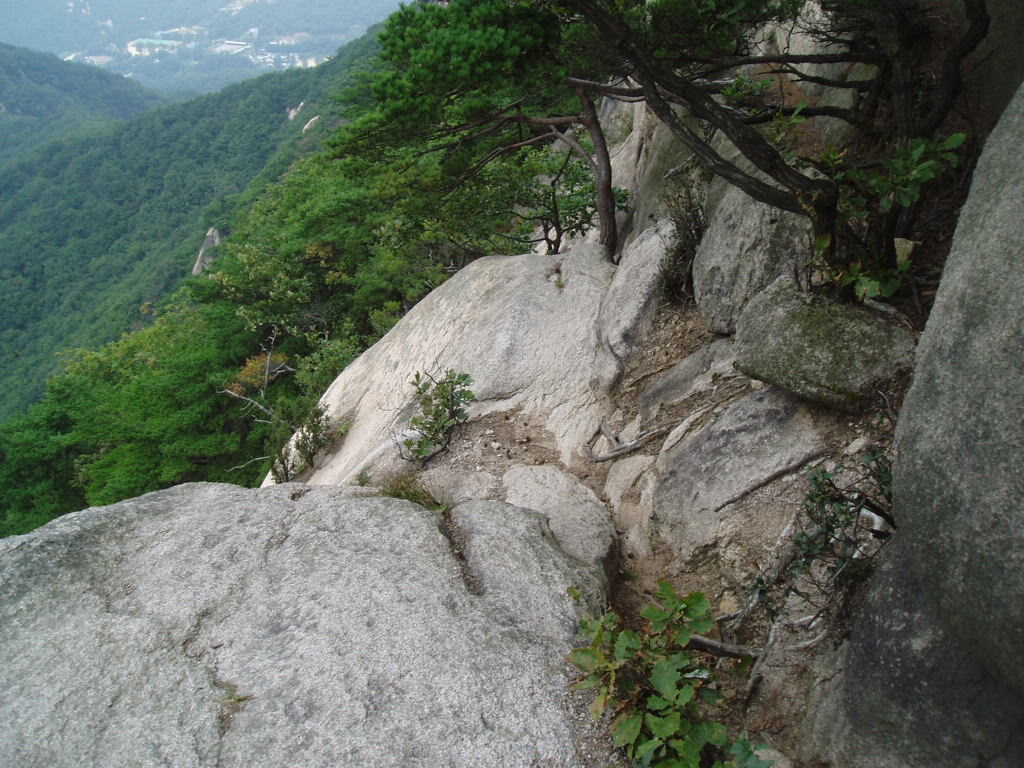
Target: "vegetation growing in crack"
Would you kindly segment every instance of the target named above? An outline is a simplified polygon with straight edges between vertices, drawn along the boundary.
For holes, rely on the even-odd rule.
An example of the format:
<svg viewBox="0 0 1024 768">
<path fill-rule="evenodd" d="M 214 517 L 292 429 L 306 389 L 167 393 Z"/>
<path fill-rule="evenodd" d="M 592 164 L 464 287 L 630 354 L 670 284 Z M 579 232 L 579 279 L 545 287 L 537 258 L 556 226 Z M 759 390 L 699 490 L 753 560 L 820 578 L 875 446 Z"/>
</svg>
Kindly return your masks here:
<svg viewBox="0 0 1024 768">
<path fill-rule="evenodd" d="M 431 510 L 442 511 L 446 510 L 448 506 L 437 499 L 432 492 L 425 487 L 415 472 L 408 471 L 389 478 L 382 482 L 379 487 L 382 495 L 390 497 L 409 501 Z"/>
<path fill-rule="evenodd" d="M 826 617 L 833 616 L 840 608 L 850 586 L 867 577 L 880 550 L 889 541 L 897 525 L 892 513 L 892 477 L 890 460 L 882 450 L 873 449 L 839 462 L 830 469 L 819 465 L 808 474 L 809 487 L 799 511 L 780 538 L 781 546 L 761 569 L 750 591 L 750 599 L 740 611 L 718 618 L 720 626 L 735 636 L 752 613 L 762 610 L 771 624 L 767 645 L 773 642 L 777 622 L 795 609 L 788 604 L 792 597 L 799 598 L 797 609 L 806 615 L 789 624 L 817 631 L 817 635 L 802 645 L 809 648 L 821 641 L 827 633 Z"/>
<path fill-rule="evenodd" d="M 672 171 L 665 195 L 669 218 L 673 226 L 673 244 L 661 262 L 659 274 L 661 295 L 670 303 L 680 304 L 693 297 L 693 263 L 706 226 L 705 211 L 706 196 L 702 185 L 692 179 L 692 168 L 679 168 Z"/>
<path fill-rule="evenodd" d="M 568 659 L 585 674 L 574 689 L 597 689 L 591 713 L 598 719 L 608 708 L 615 713 L 611 728 L 614 745 L 622 749 L 633 765 L 661 768 L 699 768 L 708 764 L 718 768 L 767 768 L 771 764 L 758 758 L 748 740 L 730 738 L 724 725 L 709 718 L 720 698 L 712 670 L 694 644 L 707 645 L 710 641 L 700 635 L 714 626 L 710 603 L 703 594 L 694 592 L 682 598 L 669 581 L 661 581 L 653 603 L 641 612 L 647 624 L 641 632 L 623 627 L 622 619 L 613 612 L 581 621 L 581 632 L 589 644 L 570 652 Z M 742 655 L 742 649 L 719 647 L 730 655 Z"/>
<path fill-rule="evenodd" d="M 423 464 L 448 449 L 456 427 L 468 420 L 469 416 L 466 406 L 476 397 L 470 388 L 473 379 L 466 373 L 450 369 L 439 379 L 427 373 L 417 372 L 410 384 L 415 388 L 418 413 L 412 417 L 410 426 L 415 434 L 402 440 L 403 458 Z"/>
<path fill-rule="evenodd" d="M 892 512 L 891 484 L 892 478 L 890 461 L 882 451 L 872 450 L 860 456 L 841 462 L 831 470 L 818 466 L 808 474 L 809 489 L 803 502 L 803 514 L 793 534 L 790 553 L 776 575 L 761 573 L 752 591 L 758 602 L 773 619 L 781 612 L 783 601 L 790 595 L 798 595 L 819 612 L 825 612 L 849 584 L 866 575 L 882 546 L 889 540 L 896 525 Z"/>
</svg>

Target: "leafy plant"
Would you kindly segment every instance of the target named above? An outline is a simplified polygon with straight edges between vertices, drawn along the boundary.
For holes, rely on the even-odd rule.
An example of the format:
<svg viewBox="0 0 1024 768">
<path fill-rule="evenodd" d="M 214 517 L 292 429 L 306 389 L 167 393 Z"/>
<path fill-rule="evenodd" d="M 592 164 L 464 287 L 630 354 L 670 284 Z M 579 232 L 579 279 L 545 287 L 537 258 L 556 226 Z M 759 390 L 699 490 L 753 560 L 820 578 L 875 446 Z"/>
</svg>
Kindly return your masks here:
<svg viewBox="0 0 1024 768">
<path fill-rule="evenodd" d="M 820 610 L 826 610 L 840 591 L 868 571 L 874 558 L 896 528 L 891 509 L 891 462 L 880 450 L 872 450 L 842 463 L 830 470 L 818 466 L 809 473 L 809 490 L 804 499 L 802 524 L 794 535 L 790 552 L 775 576 L 761 574 L 751 592 L 772 618 L 779 613 L 783 598 L 795 593 Z"/>
<path fill-rule="evenodd" d="M 318 453 L 331 445 L 351 428 L 351 422 L 344 422 L 332 427 L 325 405 L 316 404 L 310 409 L 299 422 L 293 436 L 287 437 L 274 453 L 271 471 L 274 480 L 280 483 L 289 481 L 308 468 L 313 467 L 315 458 Z M 277 435 L 289 435 L 290 422 L 279 418 Z M 293 401 L 286 404 L 291 408 L 301 408 L 301 401 Z M 271 440 L 275 439 L 272 433 Z"/>
<path fill-rule="evenodd" d="M 852 216 L 864 218 L 875 208 L 882 213 L 889 213 L 894 206 L 909 207 L 920 199 L 923 186 L 958 165 L 959 159 L 955 152 L 965 141 L 966 135 L 958 132 L 941 141 L 917 137 L 910 139 L 904 147 L 882 161 L 880 168 L 872 170 L 851 169 L 846 173 L 839 172 L 837 180 L 849 179 L 855 190 L 847 199 L 847 212 Z"/>
<path fill-rule="evenodd" d="M 898 291 L 911 264 L 910 259 L 898 257 L 893 239 L 897 216 L 920 200 L 924 185 L 960 164 L 956 151 L 965 141 L 966 135 L 958 132 L 943 140 L 912 138 L 904 146 L 872 166 L 856 167 L 849 164 L 846 150 L 826 149 L 819 159 L 819 167 L 840 185 L 839 214 L 849 222 L 858 226 L 867 233 L 874 231 L 879 241 L 865 242 L 860 256 L 840 265 L 830 261 L 823 255 L 833 243 L 830 235 L 821 236 L 816 243 L 817 261 L 827 279 L 839 285 L 851 287 L 858 298 L 889 297 Z"/>
<path fill-rule="evenodd" d="M 741 104 L 762 97 L 772 86 L 773 81 L 769 78 L 757 78 L 748 76 L 740 73 L 723 89 L 722 94 L 728 102 Z"/>
<path fill-rule="evenodd" d="M 866 265 L 860 261 L 853 261 L 843 269 L 835 271 L 833 280 L 844 286 L 852 286 L 856 296 L 861 299 L 879 297 L 887 298 L 895 294 L 902 285 L 903 277 L 911 266 L 910 260 L 897 261 L 896 267 L 890 267 L 879 265 Z"/>
<path fill-rule="evenodd" d="M 723 724 L 704 718 L 704 709 L 719 702 L 721 695 L 715 690 L 713 672 L 688 646 L 694 634 L 706 632 L 714 625 L 710 603 L 702 593 L 695 592 L 681 598 L 670 582 L 661 581 L 653 603 L 641 612 L 647 623 L 642 633 L 621 626 L 621 617 L 610 611 L 599 618 L 581 620 L 581 631 L 590 643 L 569 653 L 569 660 L 586 674 L 574 689 L 598 689 L 591 711 L 597 719 L 610 707 L 616 714 L 610 727 L 615 746 L 622 748 L 634 765 L 662 768 L 699 768 L 713 760 L 714 768 L 767 768 L 771 764 L 758 758 L 746 740 L 731 741 Z"/>
<path fill-rule="evenodd" d="M 429 374 L 417 372 L 410 383 L 416 390 L 419 412 L 411 421 L 411 427 L 417 434 L 404 440 L 403 444 L 408 453 L 405 458 L 423 463 L 449 447 L 454 429 L 469 419 L 465 406 L 476 397 L 469 388 L 472 384 L 472 379 L 468 374 L 449 369 L 442 378 L 436 379 Z"/>
</svg>

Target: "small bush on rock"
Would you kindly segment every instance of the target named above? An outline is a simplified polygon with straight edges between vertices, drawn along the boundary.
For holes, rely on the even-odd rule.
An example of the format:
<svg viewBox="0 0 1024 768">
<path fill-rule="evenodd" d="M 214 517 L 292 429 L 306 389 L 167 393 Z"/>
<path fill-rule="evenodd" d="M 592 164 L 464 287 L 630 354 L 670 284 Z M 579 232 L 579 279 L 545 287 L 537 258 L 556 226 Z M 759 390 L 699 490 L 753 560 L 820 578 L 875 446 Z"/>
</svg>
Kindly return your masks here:
<svg viewBox="0 0 1024 768">
<path fill-rule="evenodd" d="M 468 420 L 467 404 L 475 399 L 475 395 L 469 388 L 473 382 L 468 374 L 449 369 L 442 378 L 436 379 L 429 374 L 417 372 L 410 383 L 416 390 L 419 413 L 411 419 L 411 426 L 417 435 L 405 439 L 402 444 L 405 450 L 403 458 L 424 463 L 449 447 L 455 427 Z"/>
<path fill-rule="evenodd" d="M 753 597 L 772 619 L 778 616 L 787 598 L 792 594 L 801 597 L 820 614 L 829 610 L 847 586 L 868 573 L 880 549 L 889 539 L 896 526 L 891 510 L 892 473 L 890 459 L 881 450 L 872 450 L 838 463 L 834 468 L 816 467 L 808 475 L 809 489 L 805 497 L 800 522 L 793 535 L 787 552 L 774 569 L 759 576 L 752 590 Z"/>
</svg>

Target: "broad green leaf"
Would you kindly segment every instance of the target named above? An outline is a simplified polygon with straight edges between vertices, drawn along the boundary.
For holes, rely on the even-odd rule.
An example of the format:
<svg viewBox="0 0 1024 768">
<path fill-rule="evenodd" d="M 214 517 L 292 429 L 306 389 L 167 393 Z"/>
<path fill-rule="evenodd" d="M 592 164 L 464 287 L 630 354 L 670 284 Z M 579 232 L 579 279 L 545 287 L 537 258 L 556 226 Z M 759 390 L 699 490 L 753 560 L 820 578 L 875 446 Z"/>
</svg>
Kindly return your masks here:
<svg viewBox="0 0 1024 768">
<path fill-rule="evenodd" d="M 710 688 L 701 688 L 701 698 L 707 703 L 713 706 L 716 705 L 722 701 L 724 697 L 720 692 Z"/>
<path fill-rule="evenodd" d="M 575 683 L 571 686 L 571 690 L 584 690 L 592 688 L 601 683 L 600 677 L 592 675 L 583 680 Z"/>
<path fill-rule="evenodd" d="M 728 734 L 724 725 L 720 723 L 712 721 L 706 721 L 695 724 L 691 732 L 691 741 L 700 742 L 701 747 L 705 743 L 710 743 L 716 746 L 724 746 L 728 740 Z"/>
<path fill-rule="evenodd" d="M 646 705 L 649 710 L 658 711 L 662 711 L 673 706 L 673 703 L 659 696 L 651 695 L 647 700 Z"/>
<path fill-rule="evenodd" d="M 610 729 L 613 738 L 613 742 L 616 747 L 622 747 L 633 744 L 639 735 L 642 726 L 643 718 L 642 714 L 638 712 L 620 714 L 612 723 Z"/>
<path fill-rule="evenodd" d="M 670 738 L 676 734 L 680 727 L 681 717 L 679 711 L 674 711 L 663 717 L 659 717 L 649 713 L 645 717 L 645 722 L 649 730 L 657 737 L 664 740 Z"/>
<path fill-rule="evenodd" d="M 642 760 L 663 745 L 663 740 L 659 738 L 654 738 L 649 740 L 638 743 L 633 754 L 634 758 L 638 760 Z"/>
<path fill-rule="evenodd" d="M 641 647 L 641 640 L 638 634 L 631 630 L 622 630 L 616 639 L 614 647 L 613 656 L 616 660 L 624 660 L 634 658 Z"/>
<path fill-rule="evenodd" d="M 663 631 L 668 622 L 672 617 L 671 612 L 665 610 L 659 606 L 653 605 L 648 605 L 641 613 L 642 617 L 648 620 L 651 624 L 652 631 L 656 633 Z"/>
<path fill-rule="evenodd" d="M 670 745 L 675 751 L 682 764 L 688 768 L 699 768 L 701 751 L 705 742 L 701 740 L 688 737 L 684 739 L 675 739 L 671 741 Z"/>
<path fill-rule="evenodd" d="M 754 751 L 755 747 L 747 739 L 739 739 L 730 746 L 729 751 L 734 757 L 734 765 L 738 768 L 772 768 L 773 762 L 759 758 Z"/>
<path fill-rule="evenodd" d="M 607 706 L 609 697 L 609 692 L 607 688 L 602 688 L 593 702 L 591 706 L 591 712 L 594 718 L 595 719 L 599 719 L 603 714 Z"/>
<path fill-rule="evenodd" d="M 575 649 L 569 653 L 567 657 L 570 662 L 581 669 L 588 672 L 594 671 L 603 666 L 605 659 L 604 654 L 598 649 L 591 647 L 584 647 Z"/>
<path fill-rule="evenodd" d="M 966 133 L 956 133 L 948 137 L 943 144 L 941 148 L 948 150 L 954 149 L 960 147 L 966 140 Z"/>
<path fill-rule="evenodd" d="M 675 701 L 676 706 L 681 707 L 693 700 L 695 693 L 695 687 L 692 685 L 687 685 L 679 689 Z"/>
<path fill-rule="evenodd" d="M 674 661 L 670 659 L 660 659 L 655 665 L 651 675 L 651 683 L 655 689 L 667 699 L 671 701 L 675 701 L 677 694 L 676 684 L 682 676 Z"/>
</svg>

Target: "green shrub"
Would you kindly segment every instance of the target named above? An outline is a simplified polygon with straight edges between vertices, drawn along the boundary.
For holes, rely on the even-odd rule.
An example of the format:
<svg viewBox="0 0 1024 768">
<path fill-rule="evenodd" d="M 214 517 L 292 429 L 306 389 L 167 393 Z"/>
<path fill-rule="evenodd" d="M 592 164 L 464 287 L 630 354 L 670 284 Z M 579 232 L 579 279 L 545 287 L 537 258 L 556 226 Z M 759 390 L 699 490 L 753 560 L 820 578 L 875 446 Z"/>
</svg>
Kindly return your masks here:
<svg viewBox="0 0 1024 768">
<path fill-rule="evenodd" d="M 716 691 L 712 671 L 688 645 L 693 635 L 709 631 L 714 624 L 710 603 L 701 592 L 680 597 L 669 582 L 661 581 L 653 603 L 641 612 L 647 624 L 642 633 L 621 627 L 621 618 L 610 611 L 599 618 L 581 620 L 581 631 L 590 643 L 569 653 L 569 661 L 582 670 L 586 677 L 573 687 L 577 689 L 598 689 L 591 711 L 597 719 L 609 708 L 617 713 L 610 726 L 614 744 L 622 749 L 634 765 L 662 768 L 699 768 L 710 764 L 717 768 L 768 768 L 771 764 L 758 758 L 747 740 L 731 740 L 724 725 L 705 718 L 702 710 L 719 702 L 721 695 Z"/>
<path fill-rule="evenodd" d="M 411 427 L 418 435 L 404 439 L 403 445 L 407 452 L 403 458 L 424 463 L 449 447 L 455 427 L 468 420 L 467 404 L 475 399 L 475 394 L 468 388 L 473 382 L 468 374 L 449 369 L 440 380 L 428 374 L 417 372 L 410 383 L 416 390 L 419 413 L 412 418 Z"/>
<path fill-rule="evenodd" d="M 872 450 L 841 462 L 832 471 L 818 466 L 808 474 L 809 488 L 804 500 L 801 523 L 794 534 L 790 550 L 777 573 L 760 575 L 751 592 L 771 618 L 775 619 L 788 595 L 796 594 L 821 611 L 827 610 L 846 586 L 869 572 L 875 556 L 891 535 L 889 528 L 895 528 L 891 493 L 892 477 L 890 460 L 881 450 Z M 879 520 L 889 524 L 879 529 Z"/>
<path fill-rule="evenodd" d="M 347 422 L 332 426 L 325 406 L 318 404 L 311 408 L 302 420 L 291 438 L 287 438 L 290 428 L 288 421 L 282 421 L 277 425 L 276 436 L 285 438 L 273 454 L 274 458 L 271 467 L 271 474 L 275 481 L 281 483 L 290 481 L 307 468 L 313 467 L 316 454 L 332 445 L 351 428 L 351 423 Z"/>
</svg>

